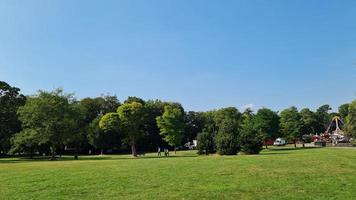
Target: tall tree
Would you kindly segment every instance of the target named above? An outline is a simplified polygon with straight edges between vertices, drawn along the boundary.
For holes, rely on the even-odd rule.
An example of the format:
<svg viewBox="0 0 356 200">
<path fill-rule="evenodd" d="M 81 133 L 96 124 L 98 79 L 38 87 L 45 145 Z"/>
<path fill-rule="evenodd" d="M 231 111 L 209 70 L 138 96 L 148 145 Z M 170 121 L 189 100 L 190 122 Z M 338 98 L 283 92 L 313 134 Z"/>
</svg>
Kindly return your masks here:
<svg viewBox="0 0 356 200">
<path fill-rule="evenodd" d="M 184 118 L 185 126 L 184 134 L 183 139 L 184 142 L 189 142 L 196 139 L 198 133 L 201 132 L 202 132 L 204 125 L 204 118 L 202 113 L 200 112 L 198 112 L 190 111 L 186 113 Z"/>
<path fill-rule="evenodd" d="M 99 124 L 101 117 L 97 117 L 89 124 L 88 129 L 88 136 L 87 134 L 89 144 L 100 150 L 100 154 L 103 155 L 104 149 L 106 146 L 105 132 L 99 127 Z"/>
<path fill-rule="evenodd" d="M 125 103 L 120 106 L 117 110 L 118 113 L 120 118 L 123 130 L 126 135 L 128 141 L 131 146 L 132 155 L 135 157 L 137 156 L 136 147 L 137 140 L 142 137 L 144 132 L 143 133 L 144 110 L 144 106 L 140 103 L 133 101 L 134 102 Z"/>
<path fill-rule="evenodd" d="M 218 128 L 214 120 L 215 118 L 215 111 L 210 111 L 201 113 L 202 114 L 203 122 L 204 126 L 202 132 L 198 133 L 197 138 L 197 144 L 198 154 L 203 154 L 203 153 L 207 154 L 216 152 L 216 148 L 215 139 L 218 129 Z"/>
<path fill-rule="evenodd" d="M 67 122 L 72 124 L 68 124 L 70 128 L 67 130 L 71 132 L 70 133 L 66 139 L 65 138 L 64 145 L 65 145 L 71 149 L 74 150 L 74 159 L 78 159 L 79 148 L 80 149 L 88 144 L 87 139 L 87 127 L 88 123 L 86 121 L 86 115 L 84 107 L 77 101 L 72 101 L 69 106 L 70 106 L 70 113 L 68 113 L 68 119 L 71 119 Z"/>
<path fill-rule="evenodd" d="M 242 122 L 241 129 L 239 136 L 239 142 L 241 147 L 241 151 L 247 154 L 258 154 L 262 149 L 263 143 L 265 136 L 262 131 L 262 126 L 260 127 L 256 125 L 256 118 L 257 114 L 255 116 L 245 117 Z M 258 122 L 262 125 L 261 120 L 260 118 Z"/>
<path fill-rule="evenodd" d="M 156 120 L 157 117 L 162 115 L 164 111 L 164 106 L 168 104 L 159 100 L 149 100 L 145 102 L 144 109 L 144 121 L 143 126 L 144 134 L 142 138 L 138 141 L 139 145 L 148 150 L 152 151 L 157 150 L 157 147 L 159 147 L 167 145 L 165 141 L 161 138 L 160 131 L 157 125 Z"/>
<path fill-rule="evenodd" d="M 284 137 L 285 137 L 289 140 L 293 140 L 294 142 L 295 148 L 296 146 L 296 142 L 301 136 L 300 130 L 301 128 L 301 118 L 299 113 L 298 112 L 297 108 L 294 106 L 284 110 L 280 113 L 280 122 L 281 132 Z"/>
<path fill-rule="evenodd" d="M 24 129 L 28 129 L 35 133 L 38 133 L 39 145 L 44 144 L 49 145 L 52 155 L 52 159 L 54 159 L 56 154 L 57 149 L 62 145 L 64 145 L 68 138 L 70 138 L 73 133 L 73 128 L 75 128 L 76 119 L 75 116 L 76 112 L 71 105 L 74 100 L 72 95 L 64 94 L 62 90 L 58 89 L 51 92 L 40 91 L 35 95 L 28 98 L 24 106 L 20 107 L 18 111 L 19 117 L 23 125 Z"/>
<path fill-rule="evenodd" d="M 15 87 L 10 86 L 10 85 L 3 81 L 0 81 L 0 152 L 5 152 L 9 150 L 10 146 L 10 139 L 13 135 L 21 130 L 21 123 L 18 118 L 17 111 L 19 107 L 24 105 L 26 100 L 25 96 L 20 93 L 20 89 Z"/>
<path fill-rule="evenodd" d="M 241 124 L 241 113 L 239 113 L 237 109 L 233 107 L 228 107 L 230 108 L 224 108 L 219 110 L 214 113 L 214 120 L 218 129 L 215 139 L 216 148 L 218 153 L 222 155 L 235 155 L 238 151 L 240 147 L 238 142 L 240 126 Z"/>
<path fill-rule="evenodd" d="M 118 113 L 108 113 L 101 117 L 98 117 L 92 121 L 92 122 L 89 126 L 89 141 L 92 145 L 101 150 L 101 155 L 103 155 L 104 148 L 107 148 L 116 146 L 120 146 L 121 142 L 121 137 L 120 135 L 122 127 L 120 117 Z"/>
<path fill-rule="evenodd" d="M 304 134 L 315 134 L 318 127 L 318 119 L 316 115 L 316 114 L 309 109 L 307 108 L 305 108 L 300 111 L 301 123 L 301 133 Z"/>
<path fill-rule="evenodd" d="M 163 115 L 159 117 L 157 117 L 157 124 L 160 129 L 160 133 L 163 137 L 164 140 L 170 145 L 174 147 L 174 149 L 176 154 L 176 146 L 180 145 L 182 140 L 184 129 L 184 113 L 181 109 L 174 106 L 168 105 L 166 106 L 165 106 Z"/>
<path fill-rule="evenodd" d="M 267 140 L 277 138 L 279 135 L 279 117 L 277 113 L 267 108 L 263 108 L 259 109 L 254 117 L 254 123 L 255 128 L 263 134 L 266 147 L 267 149 Z M 248 125 L 246 128 L 249 129 Z"/>
<path fill-rule="evenodd" d="M 85 116 L 85 120 L 88 124 L 89 123 L 99 116 L 101 116 L 107 113 L 112 112 L 116 112 L 117 108 L 120 106 L 120 102 L 118 100 L 116 96 L 111 96 L 107 95 L 107 96 L 98 97 L 94 98 L 90 98 L 88 97 L 83 99 L 79 102 L 82 107 L 84 108 Z"/>
<path fill-rule="evenodd" d="M 348 112 L 349 104 L 347 103 L 345 104 L 341 104 L 343 105 L 339 106 L 338 110 L 339 114 L 343 121 L 344 120 L 345 120 L 348 114 Z"/>
<path fill-rule="evenodd" d="M 89 143 L 93 146 L 98 146 L 93 144 L 93 136 L 96 136 L 101 135 L 97 132 L 95 133 L 98 133 L 93 135 L 93 131 L 97 130 L 100 128 L 98 127 L 94 128 L 92 122 L 96 119 L 102 116 L 107 113 L 112 112 L 116 112 L 116 110 L 120 104 L 120 103 L 116 96 L 115 96 L 105 95 L 107 96 L 103 96 L 92 98 L 85 98 L 81 100 L 78 104 L 78 107 L 80 107 L 81 112 L 83 116 L 83 121 L 81 121 L 81 136 L 82 142 L 81 146 L 85 148 L 89 148 Z M 100 120 L 96 120 L 97 123 Z M 91 139 L 91 141 L 88 140 Z"/>
<path fill-rule="evenodd" d="M 353 102 L 349 104 L 348 110 L 348 114 L 345 121 L 346 122 L 345 127 L 346 128 L 345 130 L 347 134 L 348 135 L 354 138 L 356 138 L 356 100 L 353 101 Z"/>
<path fill-rule="evenodd" d="M 327 104 L 321 106 L 316 110 L 316 114 L 315 112 L 318 122 L 317 133 L 324 133 L 326 130 L 330 122 L 332 117 L 331 116 L 329 113 L 330 109 L 331 110 L 333 109 Z"/>
<path fill-rule="evenodd" d="M 118 96 L 112 95 L 105 95 L 101 97 L 104 100 L 101 106 L 101 114 L 105 114 L 111 112 L 116 112 L 117 109 L 121 104 L 117 97 Z"/>
</svg>

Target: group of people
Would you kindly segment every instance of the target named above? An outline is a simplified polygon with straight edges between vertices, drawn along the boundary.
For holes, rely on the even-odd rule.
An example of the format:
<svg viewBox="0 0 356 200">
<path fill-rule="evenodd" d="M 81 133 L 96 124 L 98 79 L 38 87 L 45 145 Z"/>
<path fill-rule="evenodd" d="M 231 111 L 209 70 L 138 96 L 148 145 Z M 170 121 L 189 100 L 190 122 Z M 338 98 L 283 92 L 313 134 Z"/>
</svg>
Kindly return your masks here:
<svg viewBox="0 0 356 200">
<path fill-rule="evenodd" d="M 169 156 L 169 152 L 168 148 L 164 148 L 164 156 Z M 162 156 L 161 153 L 161 149 L 162 148 L 158 147 L 158 157 Z"/>
</svg>

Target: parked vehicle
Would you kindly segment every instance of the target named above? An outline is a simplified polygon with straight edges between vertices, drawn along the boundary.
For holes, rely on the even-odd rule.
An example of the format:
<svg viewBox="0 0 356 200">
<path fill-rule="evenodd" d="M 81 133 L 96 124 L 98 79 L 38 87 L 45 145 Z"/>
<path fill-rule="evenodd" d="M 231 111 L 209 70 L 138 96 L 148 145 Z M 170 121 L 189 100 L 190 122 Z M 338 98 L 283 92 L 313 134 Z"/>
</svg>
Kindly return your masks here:
<svg viewBox="0 0 356 200">
<path fill-rule="evenodd" d="M 192 142 L 189 142 L 184 145 L 186 148 L 187 149 L 191 150 L 196 149 L 197 144 L 197 140 L 193 140 Z"/>
<path fill-rule="evenodd" d="M 274 141 L 273 145 L 276 146 L 283 146 L 287 144 L 286 140 L 282 138 L 278 138 Z"/>
</svg>

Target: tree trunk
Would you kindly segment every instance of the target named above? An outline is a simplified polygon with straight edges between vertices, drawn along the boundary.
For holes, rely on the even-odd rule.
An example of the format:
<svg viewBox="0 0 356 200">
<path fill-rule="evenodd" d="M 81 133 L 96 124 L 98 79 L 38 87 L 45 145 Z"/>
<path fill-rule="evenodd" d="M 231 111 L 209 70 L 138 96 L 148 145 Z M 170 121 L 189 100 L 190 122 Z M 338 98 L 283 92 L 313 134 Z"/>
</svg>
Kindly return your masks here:
<svg viewBox="0 0 356 200">
<path fill-rule="evenodd" d="M 297 147 L 296 144 L 296 139 L 294 142 L 294 147 L 296 148 Z"/>
<path fill-rule="evenodd" d="M 174 151 L 176 155 L 176 146 L 174 146 Z"/>
<path fill-rule="evenodd" d="M 75 148 L 74 156 L 74 160 L 78 160 L 78 148 Z"/>
<path fill-rule="evenodd" d="M 59 151 L 59 156 L 61 159 L 62 155 L 62 148 L 61 145 L 58 151 Z"/>
<path fill-rule="evenodd" d="M 103 156 L 103 148 L 101 148 L 101 152 L 100 155 Z"/>
<path fill-rule="evenodd" d="M 52 146 L 51 149 L 51 160 L 55 160 L 55 156 L 56 150 L 55 146 Z"/>
<path fill-rule="evenodd" d="M 137 152 L 136 151 L 135 144 L 133 144 L 131 145 L 132 155 L 133 157 L 137 157 Z"/>
<path fill-rule="evenodd" d="M 303 148 L 305 148 L 305 143 L 303 141 Z"/>
</svg>

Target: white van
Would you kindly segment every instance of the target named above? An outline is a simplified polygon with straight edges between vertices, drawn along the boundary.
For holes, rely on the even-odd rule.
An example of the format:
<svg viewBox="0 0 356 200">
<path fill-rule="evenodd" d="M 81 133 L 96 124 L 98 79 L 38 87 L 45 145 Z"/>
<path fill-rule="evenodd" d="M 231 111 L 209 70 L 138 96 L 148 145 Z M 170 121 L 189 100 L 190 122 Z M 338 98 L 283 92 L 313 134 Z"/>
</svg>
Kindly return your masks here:
<svg viewBox="0 0 356 200">
<path fill-rule="evenodd" d="M 278 138 L 274 141 L 273 145 L 276 146 L 282 146 L 286 145 L 286 140 L 282 138 Z"/>
</svg>

